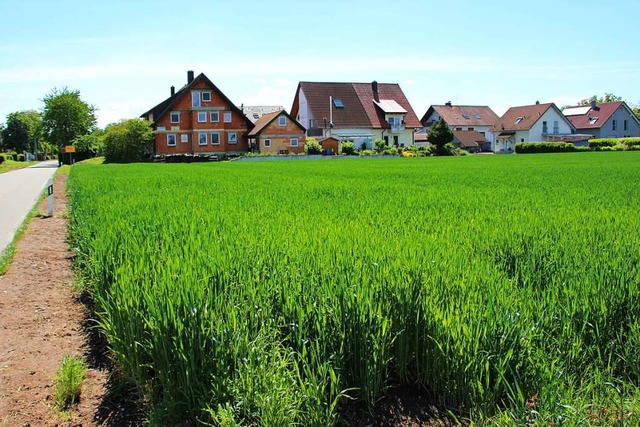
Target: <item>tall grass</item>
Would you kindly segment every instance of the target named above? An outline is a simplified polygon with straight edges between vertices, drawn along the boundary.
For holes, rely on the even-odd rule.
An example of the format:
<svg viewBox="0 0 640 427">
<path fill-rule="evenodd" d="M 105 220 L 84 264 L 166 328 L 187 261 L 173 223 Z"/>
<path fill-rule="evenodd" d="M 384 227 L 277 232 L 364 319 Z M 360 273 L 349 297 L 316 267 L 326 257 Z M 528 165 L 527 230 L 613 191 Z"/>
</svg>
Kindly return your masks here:
<svg viewBox="0 0 640 427">
<path fill-rule="evenodd" d="M 556 155 L 436 159 L 378 159 L 369 161 L 237 163 L 176 165 L 77 165 L 70 174 L 71 234 L 85 278 L 99 308 L 99 319 L 120 374 L 156 405 L 149 419 L 159 425 L 190 419 L 217 425 L 333 425 L 348 396 L 373 406 L 389 385 L 420 384 L 430 391 L 435 403 L 459 409 L 478 422 L 584 422 L 597 401 L 610 402 L 610 384 L 616 384 L 627 406 L 637 405 L 640 283 L 640 155 L 636 153 L 597 153 L 576 157 Z"/>
</svg>

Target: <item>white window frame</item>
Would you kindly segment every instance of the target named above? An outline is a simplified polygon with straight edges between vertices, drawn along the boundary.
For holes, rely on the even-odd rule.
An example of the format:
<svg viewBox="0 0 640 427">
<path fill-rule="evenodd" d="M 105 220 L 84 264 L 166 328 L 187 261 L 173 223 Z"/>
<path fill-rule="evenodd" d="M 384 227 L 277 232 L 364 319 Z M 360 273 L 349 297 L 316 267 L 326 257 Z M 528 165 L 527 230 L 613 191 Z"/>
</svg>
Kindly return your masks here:
<svg viewBox="0 0 640 427">
<path fill-rule="evenodd" d="M 211 132 L 211 145 L 220 145 L 220 132 Z M 214 136 L 216 136 L 217 140 L 217 142 L 214 142 Z"/>
<path fill-rule="evenodd" d="M 210 120 L 212 123 L 216 123 L 220 121 L 219 112 L 217 111 L 211 111 L 210 114 Z M 214 120 L 214 116 L 215 114 L 215 118 Z"/>
<path fill-rule="evenodd" d="M 187 134 L 181 134 L 181 142 L 184 143 L 188 143 L 189 141 L 189 137 L 188 139 L 189 135 Z"/>
<path fill-rule="evenodd" d="M 229 111 L 225 111 L 223 115 L 224 123 L 231 123 L 232 121 L 232 113 Z"/>
<path fill-rule="evenodd" d="M 167 146 L 174 147 L 176 146 L 177 140 L 177 135 L 174 133 L 167 133 Z M 173 139 L 173 143 L 170 143 L 170 139 Z"/>
<path fill-rule="evenodd" d="M 201 105 L 201 101 L 200 96 L 201 98 L 201 92 L 199 91 L 192 91 L 192 101 L 191 106 L 194 107 L 200 107 Z"/>
<path fill-rule="evenodd" d="M 157 126 L 157 129 L 155 130 L 160 131 L 165 131 L 166 129 L 166 127 L 164 126 Z"/>
<path fill-rule="evenodd" d="M 179 124 L 180 122 L 180 112 L 171 112 L 170 115 L 170 122 L 173 124 Z M 174 115 L 176 115 L 177 119 L 177 121 L 174 121 Z"/>
<path fill-rule="evenodd" d="M 207 121 L 207 112 L 205 111 L 198 111 L 197 115 L 197 119 L 198 123 L 206 123 Z"/>
<path fill-rule="evenodd" d="M 201 94 L 202 96 L 201 101 L 204 102 L 211 102 L 212 98 L 212 92 L 210 91 L 202 91 Z M 209 96 L 208 97 L 208 99 L 205 99 L 205 95 Z"/>
<path fill-rule="evenodd" d="M 228 144 L 237 144 L 237 133 L 235 132 L 229 132 L 227 136 L 227 140 Z"/>
<path fill-rule="evenodd" d="M 290 138 L 290 146 L 293 147 L 298 147 L 299 145 L 299 139 L 297 137 L 294 137 Z"/>
<path fill-rule="evenodd" d="M 286 116 L 282 115 L 278 117 L 278 123 L 279 127 L 286 127 L 287 123 Z"/>
<path fill-rule="evenodd" d="M 203 146 L 204 146 L 208 144 L 208 141 L 207 132 L 198 132 L 198 145 Z M 204 144 L 202 141 L 202 136 L 204 136 Z"/>
<path fill-rule="evenodd" d="M 265 149 L 266 148 L 270 148 L 271 146 L 271 139 L 265 139 L 263 140 L 264 144 Z"/>
</svg>

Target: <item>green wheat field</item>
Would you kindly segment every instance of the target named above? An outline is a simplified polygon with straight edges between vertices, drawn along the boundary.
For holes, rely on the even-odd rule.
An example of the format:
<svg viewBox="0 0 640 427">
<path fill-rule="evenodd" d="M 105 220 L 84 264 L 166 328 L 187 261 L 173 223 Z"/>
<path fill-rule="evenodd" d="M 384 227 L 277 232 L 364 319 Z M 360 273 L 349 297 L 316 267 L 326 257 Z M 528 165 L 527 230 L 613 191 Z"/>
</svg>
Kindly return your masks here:
<svg viewBox="0 0 640 427">
<path fill-rule="evenodd" d="M 70 237 L 84 285 L 96 303 L 98 325 L 105 333 L 117 372 L 150 404 L 150 425 L 173 425 L 184 420 L 211 425 L 299 426 L 339 426 L 344 409 L 356 404 L 371 409 L 390 387 L 421 386 L 436 405 L 472 425 L 640 425 L 640 151 L 520 156 L 472 156 L 448 158 L 343 159 L 330 161 L 277 161 L 194 164 L 76 165 L 69 176 Z"/>
</svg>

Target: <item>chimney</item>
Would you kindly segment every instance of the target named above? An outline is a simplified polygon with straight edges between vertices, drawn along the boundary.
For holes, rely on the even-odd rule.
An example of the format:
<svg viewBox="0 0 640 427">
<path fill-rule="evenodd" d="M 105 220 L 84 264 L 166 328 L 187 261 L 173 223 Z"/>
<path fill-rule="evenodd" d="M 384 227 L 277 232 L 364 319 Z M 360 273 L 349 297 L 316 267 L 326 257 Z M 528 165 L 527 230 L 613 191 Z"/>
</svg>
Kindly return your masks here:
<svg viewBox="0 0 640 427">
<path fill-rule="evenodd" d="M 170 91 L 172 98 L 175 94 L 175 86 L 171 86 Z"/>
<path fill-rule="evenodd" d="M 599 108 L 597 106 L 597 101 L 596 99 L 592 99 L 591 102 L 591 108 L 595 110 L 595 109 Z"/>
<path fill-rule="evenodd" d="M 371 85 L 372 87 L 372 88 L 374 99 L 377 102 L 379 102 L 378 88 L 378 84 L 377 81 L 374 80 Z"/>
<path fill-rule="evenodd" d="M 538 99 L 535 104 L 538 105 L 540 105 L 540 101 Z"/>
<path fill-rule="evenodd" d="M 191 84 L 193 82 L 194 78 L 194 71 L 190 70 L 187 73 L 187 84 Z"/>
<path fill-rule="evenodd" d="M 452 107 L 452 103 L 451 101 L 447 101 L 445 104 L 445 106 L 450 107 Z"/>
</svg>

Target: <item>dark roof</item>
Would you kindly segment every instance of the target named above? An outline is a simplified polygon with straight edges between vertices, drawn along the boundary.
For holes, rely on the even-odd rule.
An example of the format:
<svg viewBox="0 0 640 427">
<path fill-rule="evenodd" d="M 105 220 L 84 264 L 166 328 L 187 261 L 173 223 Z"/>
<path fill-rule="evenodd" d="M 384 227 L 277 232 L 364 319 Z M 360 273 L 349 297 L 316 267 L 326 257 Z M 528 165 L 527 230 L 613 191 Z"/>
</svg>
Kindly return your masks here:
<svg viewBox="0 0 640 427">
<path fill-rule="evenodd" d="M 324 120 L 330 121 L 329 98 L 332 97 L 334 101 L 338 100 L 342 102 L 343 108 L 332 107 L 334 127 L 388 128 L 389 124 L 384 119 L 384 112 L 375 103 L 372 84 L 368 83 L 343 83 L 321 82 L 300 82 L 297 89 L 295 98 L 291 109 L 292 115 L 296 116 L 299 109 L 299 97 L 302 90 L 307 101 L 311 117 L 320 125 Z M 405 126 L 409 128 L 419 128 L 421 125 L 410 104 L 398 84 L 391 84 L 379 83 L 378 88 L 378 100 L 392 100 L 407 111 L 405 118 Z"/>
<path fill-rule="evenodd" d="M 425 124 L 435 111 L 450 126 L 493 126 L 499 117 L 489 106 L 447 105 L 431 105 L 420 121 Z"/>
<path fill-rule="evenodd" d="M 218 93 L 225 102 L 230 106 L 232 110 L 237 112 L 242 116 L 246 123 L 249 130 L 254 124 L 243 114 L 242 110 L 235 105 L 207 76 L 203 73 L 201 73 L 196 77 L 194 78 L 192 82 L 182 87 L 171 96 L 140 116 L 147 119 L 149 114 L 153 114 L 154 124 L 171 109 L 174 104 L 198 82 L 202 80 L 211 88 Z"/>
<path fill-rule="evenodd" d="M 287 117 L 303 131 L 301 132 L 305 132 L 306 130 L 298 121 L 292 118 L 286 111 L 282 110 L 280 111 L 264 114 L 255 124 L 255 125 L 248 135 L 249 137 L 253 137 L 257 136 L 272 122 L 278 117 L 283 114 Z"/>
<path fill-rule="evenodd" d="M 584 106 L 580 106 L 566 107 L 563 112 L 569 121 L 578 129 L 598 129 L 602 127 L 620 107 L 626 108 L 631 116 L 637 121 L 637 119 L 627 105 L 623 102 L 612 102 L 610 103 L 605 103 L 597 104 L 596 108 L 592 108 L 590 105 Z M 571 115 L 573 109 L 587 110 L 583 114 Z"/>
<path fill-rule="evenodd" d="M 503 131 L 511 131 L 530 130 L 541 117 L 550 109 L 555 109 L 558 113 L 560 117 L 565 117 L 554 103 L 547 103 L 545 104 L 537 104 L 524 106 L 512 107 L 500 118 L 496 122 L 492 129 L 494 132 Z M 567 119 L 567 123 L 573 128 L 573 125 Z"/>
<path fill-rule="evenodd" d="M 469 148 L 478 147 L 484 144 L 489 142 L 482 134 L 476 131 L 454 131 L 454 138 L 459 141 L 461 146 L 465 148 Z"/>
</svg>

